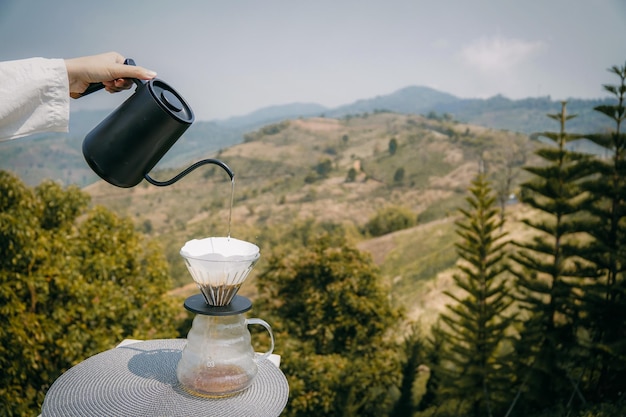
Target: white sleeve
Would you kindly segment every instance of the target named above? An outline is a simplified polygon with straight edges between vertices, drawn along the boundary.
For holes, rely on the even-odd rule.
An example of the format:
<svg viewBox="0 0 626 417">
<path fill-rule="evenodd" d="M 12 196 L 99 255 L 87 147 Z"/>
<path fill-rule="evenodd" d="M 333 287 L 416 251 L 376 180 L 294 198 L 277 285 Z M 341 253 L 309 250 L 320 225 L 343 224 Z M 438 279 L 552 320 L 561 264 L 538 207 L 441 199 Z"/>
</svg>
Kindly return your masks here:
<svg viewBox="0 0 626 417">
<path fill-rule="evenodd" d="M 46 132 L 67 132 L 69 124 L 69 84 L 66 66 L 63 59 L 30 58 L 22 60 L 0 62 L 0 141 L 17 138 L 35 133 Z"/>
</svg>

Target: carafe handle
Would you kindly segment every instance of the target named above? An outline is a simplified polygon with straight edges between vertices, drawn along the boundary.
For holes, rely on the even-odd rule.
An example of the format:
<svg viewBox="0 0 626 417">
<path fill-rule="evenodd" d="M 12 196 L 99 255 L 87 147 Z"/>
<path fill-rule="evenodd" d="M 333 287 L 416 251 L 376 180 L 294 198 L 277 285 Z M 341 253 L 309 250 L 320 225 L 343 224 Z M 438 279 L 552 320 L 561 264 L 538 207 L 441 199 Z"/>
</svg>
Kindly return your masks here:
<svg viewBox="0 0 626 417">
<path fill-rule="evenodd" d="M 266 329 L 270 336 L 271 344 L 270 349 L 264 353 L 260 354 L 253 359 L 257 362 L 264 360 L 268 358 L 272 354 L 274 347 L 274 338 L 273 333 L 269 324 L 265 321 L 261 319 L 257 318 L 250 318 L 246 320 L 246 325 L 255 324 L 261 325 Z"/>
</svg>

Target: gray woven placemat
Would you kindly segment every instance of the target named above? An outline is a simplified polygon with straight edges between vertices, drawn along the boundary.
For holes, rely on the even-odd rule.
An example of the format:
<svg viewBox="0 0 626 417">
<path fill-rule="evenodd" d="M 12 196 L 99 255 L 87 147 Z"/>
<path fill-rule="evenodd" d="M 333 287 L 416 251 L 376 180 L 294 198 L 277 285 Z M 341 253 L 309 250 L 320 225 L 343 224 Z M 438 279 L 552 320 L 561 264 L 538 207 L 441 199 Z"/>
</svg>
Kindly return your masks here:
<svg viewBox="0 0 626 417">
<path fill-rule="evenodd" d="M 258 363 L 259 371 L 252 385 L 243 392 L 229 397 L 213 399 L 194 396 L 184 391 L 177 381 L 176 368 L 186 339 L 164 339 L 135 343 L 100 353 L 71 368 L 53 383 L 46 395 L 42 409 L 42 417 L 65 416 L 129 416 L 170 416 L 263 417 L 278 416 L 287 404 L 289 389 L 285 375 L 273 364 L 266 360 Z"/>
</svg>

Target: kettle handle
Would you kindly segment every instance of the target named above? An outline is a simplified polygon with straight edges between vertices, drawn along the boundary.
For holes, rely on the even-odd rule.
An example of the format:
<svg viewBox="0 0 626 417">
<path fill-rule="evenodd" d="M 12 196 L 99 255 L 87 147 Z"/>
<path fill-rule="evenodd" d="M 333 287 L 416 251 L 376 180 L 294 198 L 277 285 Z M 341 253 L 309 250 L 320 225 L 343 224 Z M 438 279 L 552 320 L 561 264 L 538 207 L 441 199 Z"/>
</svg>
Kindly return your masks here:
<svg viewBox="0 0 626 417">
<path fill-rule="evenodd" d="M 80 98 L 100 90 L 104 88 L 104 84 L 100 82 L 96 83 L 90 83 L 86 90 L 77 97 Z M 130 65 L 134 66 L 136 65 L 133 59 L 127 58 L 124 62 L 125 65 Z M 144 84 L 141 80 L 134 78 L 133 77 L 133 81 L 138 87 Z"/>
<path fill-rule="evenodd" d="M 219 166 L 225 170 L 229 176 L 232 182 L 234 176 L 234 172 L 223 162 L 219 160 L 215 159 L 205 159 L 195 163 L 171 179 L 166 181 L 159 181 L 154 179 L 147 173 L 143 176 L 148 182 L 156 186 L 167 186 L 171 185 L 179 180 L 188 174 L 192 171 L 200 166 L 207 164 L 214 164 Z"/>
<path fill-rule="evenodd" d="M 272 353 L 274 349 L 274 338 L 273 333 L 269 324 L 265 321 L 259 318 L 250 318 L 246 320 L 246 325 L 255 324 L 261 325 L 266 329 L 270 336 L 271 344 L 269 350 L 255 358 L 255 361 L 259 361 L 267 359 Z"/>
</svg>

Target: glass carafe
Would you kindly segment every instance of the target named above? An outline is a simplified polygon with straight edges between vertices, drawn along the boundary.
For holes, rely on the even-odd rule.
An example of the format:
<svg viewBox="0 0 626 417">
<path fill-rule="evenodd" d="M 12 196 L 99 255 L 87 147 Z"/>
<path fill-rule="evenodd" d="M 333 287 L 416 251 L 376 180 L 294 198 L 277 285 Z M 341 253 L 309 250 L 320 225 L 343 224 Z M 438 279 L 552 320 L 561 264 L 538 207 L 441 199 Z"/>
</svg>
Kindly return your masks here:
<svg viewBox="0 0 626 417">
<path fill-rule="evenodd" d="M 221 315 L 197 314 L 193 321 L 192 327 L 187 338 L 187 342 L 177 367 L 177 377 L 182 386 L 193 394 L 211 397 L 219 397 L 234 394 L 243 390 L 250 386 L 258 372 L 257 362 L 268 358 L 274 347 L 274 339 L 270 325 L 262 319 L 256 318 L 245 318 L 243 313 Z M 251 335 L 247 325 L 262 325 L 270 335 L 270 348 L 265 353 L 259 354 L 254 351 L 251 344 Z M 248 300 L 237 295 L 236 299 Z"/>
</svg>

